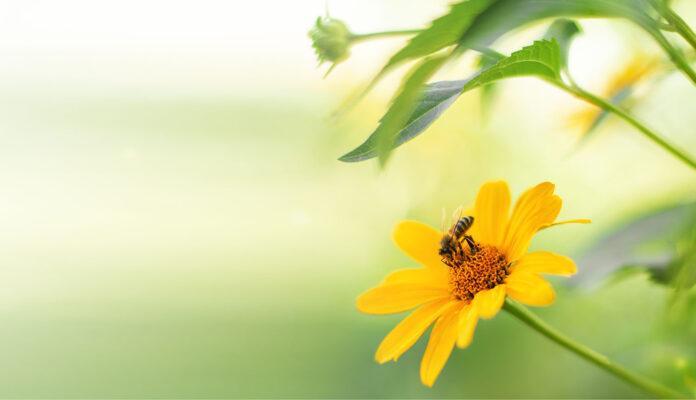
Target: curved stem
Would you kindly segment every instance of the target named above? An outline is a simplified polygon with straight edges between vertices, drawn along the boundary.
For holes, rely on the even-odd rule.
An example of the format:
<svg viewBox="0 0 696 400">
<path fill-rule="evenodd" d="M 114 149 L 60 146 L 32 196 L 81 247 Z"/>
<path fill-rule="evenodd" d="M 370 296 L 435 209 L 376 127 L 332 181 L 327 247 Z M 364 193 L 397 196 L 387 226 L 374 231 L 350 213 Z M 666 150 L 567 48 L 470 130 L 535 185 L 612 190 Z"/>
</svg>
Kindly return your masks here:
<svg viewBox="0 0 696 400">
<path fill-rule="evenodd" d="M 666 4 L 663 3 L 658 0 L 653 0 L 652 4 L 660 14 L 669 24 L 672 28 L 690 44 L 692 48 L 696 49 L 696 35 L 694 32 L 684 20 Z"/>
<path fill-rule="evenodd" d="M 526 308 L 520 304 L 507 299 L 503 308 L 512 315 L 541 334 L 570 351 L 627 382 L 636 386 L 651 394 L 661 398 L 686 398 L 686 396 L 636 373 L 632 372 L 610 360 L 605 356 L 571 339 L 546 323 Z"/>
<path fill-rule="evenodd" d="M 693 70 L 688 62 L 677 48 L 676 49 L 658 29 L 647 28 L 648 33 L 653 37 L 658 44 L 669 56 L 674 65 L 679 69 L 696 85 L 696 71 Z"/>
<path fill-rule="evenodd" d="M 386 31 L 378 32 L 363 34 L 353 34 L 350 39 L 355 42 L 372 39 L 397 36 L 408 35 L 416 34 L 422 31 L 421 29 L 412 29 L 410 30 L 402 30 Z"/>
<path fill-rule="evenodd" d="M 662 30 L 672 32 L 676 32 L 676 28 L 673 25 L 657 21 L 657 27 Z"/>
<path fill-rule="evenodd" d="M 590 103 L 615 114 L 633 126 L 648 138 L 660 146 L 692 168 L 696 170 L 696 161 L 685 152 L 677 148 L 668 142 L 655 132 L 648 128 L 625 111 L 609 102 L 575 85 L 571 87 L 559 81 L 550 81 L 556 86 L 573 95 Z"/>
</svg>

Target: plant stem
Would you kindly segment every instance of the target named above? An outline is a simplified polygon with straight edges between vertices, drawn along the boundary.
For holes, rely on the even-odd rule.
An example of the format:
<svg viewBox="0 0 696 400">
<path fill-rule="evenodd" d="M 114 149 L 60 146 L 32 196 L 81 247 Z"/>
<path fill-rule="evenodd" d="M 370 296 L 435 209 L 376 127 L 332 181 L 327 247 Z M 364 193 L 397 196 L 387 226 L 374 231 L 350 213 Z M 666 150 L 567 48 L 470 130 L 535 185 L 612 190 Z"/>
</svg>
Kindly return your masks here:
<svg viewBox="0 0 696 400">
<path fill-rule="evenodd" d="M 350 39 L 355 42 L 372 39 L 397 36 L 408 35 L 416 34 L 423 30 L 419 29 L 412 29 L 410 30 L 402 30 L 386 31 L 378 32 L 363 34 L 353 34 Z"/>
<path fill-rule="evenodd" d="M 684 395 L 642 376 L 632 372 L 619 365 L 614 363 L 605 356 L 571 339 L 550 326 L 522 305 L 507 298 L 503 308 L 512 315 L 549 339 L 564 347 L 568 350 L 593 363 L 599 367 L 659 398 L 686 398 Z"/>
<path fill-rule="evenodd" d="M 663 3 L 658 0 L 654 0 L 651 2 L 660 14 L 671 26 L 681 36 L 690 44 L 692 48 L 696 49 L 696 35 L 693 31 L 683 19 L 666 4 Z"/>
<path fill-rule="evenodd" d="M 659 29 L 653 29 L 648 26 L 647 31 L 655 40 L 658 44 L 669 56 L 674 65 L 679 69 L 696 85 L 696 71 L 693 70 L 688 62 L 681 53 L 679 49 L 675 48 L 663 34 Z"/>
<path fill-rule="evenodd" d="M 668 142 L 655 132 L 648 128 L 628 113 L 620 108 L 605 100 L 583 89 L 576 85 L 569 86 L 562 82 L 553 80 L 555 81 L 548 81 L 569 93 L 594 105 L 613 113 L 621 118 L 636 128 L 648 138 L 691 167 L 696 170 L 696 161 L 683 151 Z"/>
</svg>

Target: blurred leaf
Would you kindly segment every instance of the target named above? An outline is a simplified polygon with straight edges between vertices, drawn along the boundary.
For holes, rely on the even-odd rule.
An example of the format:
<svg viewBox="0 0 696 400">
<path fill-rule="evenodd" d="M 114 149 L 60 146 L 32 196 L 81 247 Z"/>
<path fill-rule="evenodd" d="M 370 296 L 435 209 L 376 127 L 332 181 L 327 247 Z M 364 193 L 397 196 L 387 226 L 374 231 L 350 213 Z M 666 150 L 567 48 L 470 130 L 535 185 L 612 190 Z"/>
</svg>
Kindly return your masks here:
<svg viewBox="0 0 696 400">
<path fill-rule="evenodd" d="M 458 41 L 463 48 L 471 48 L 475 46 L 488 46 L 506 33 L 529 23 L 543 19 L 557 17 L 587 17 L 626 18 L 647 29 L 652 28 L 657 29 L 655 21 L 646 13 L 649 7 L 646 1 L 642 0 L 559 0 L 555 1 L 543 0 L 498 0 L 479 15 Z"/>
<path fill-rule="evenodd" d="M 545 41 L 555 39 L 559 46 L 560 50 L 562 68 L 565 68 L 567 64 L 568 56 L 570 45 L 576 34 L 582 32 L 579 26 L 575 21 L 568 19 L 556 19 L 549 27 L 544 36 Z"/>
<path fill-rule="evenodd" d="M 481 106 L 482 114 L 485 120 L 488 116 L 488 112 L 493 102 L 496 92 L 496 85 L 490 84 L 483 87 L 480 94 Z M 505 56 L 501 54 L 497 56 L 492 55 L 488 53 L 483 53 L 479 58 L 477 65 L 482 70 L 488 69 Z"/>
<path fill-rule="evenodd" d="M 400 90 L 394 99 L 390 107 L 386 113 L 382 118 L 378 127 L 371 136 L 374 136 L 373 140 L 374 148 L 379 159 L 380 165 L 384 166 L 403 126 L 405 126 L 410 116 L 416 108 L 419 97 L 420 98 L 424 85 L 451 55 L 452 53 L 446 55 L 442 55 L 426 58 L 414 67 L 401 86 Z"/>
<path fill-rule="evenodd" d="M 672 282 L 682 264 L 689 265 L 689 272 L 695 268 L 687 258 L 694 253 L 692 238 L 696 217 L 696 203 L 678 205 L 647 214 L 623 224 L 613 232 L 600 239 L 594 247 L 590 248 L 585 256 L 578 260 L 578 274 L 572 278 L 575 282 L 591 284 L 609 277 L 611 282 L 615 275 L 618 280 L 640 271 L 649 273 L 653 281 L 663 284 Z M 652 251 L 646 252 L 647 247 Z"/>
<path fill-rule="evenodd" d="M 684 229 L 680 229 L 677 238 L 669 238 L 668 242 L 675 248 L 673 257 L 663 262 L 651 263 L 645 263 L 641 265 L 626 265 L 617 269 L 609 275 L 604 284 L 608 285 L 614 285 L 636 275 L 645 274 L 655 283 L 672 289 L 670 298 L 667 304 L 667 320 L 670 325 L 679 324 L 687 326 L 696 320 L 694 304 L 695 293 L 691 290 L 696 284 L 696 213 L 686 217 L 686 223 Z"/>
<path fill-rule="evenodd" d="M 589 140 L 597 130 L 600 125 L 611 115 L 606 109 L 600 109 L 597 115 L 585 131 L 581 133 L 581 137 L 578 146 L 588 142 L 588 138 Z M 629 110 L 632 108 L 627 106 L 631 96 L 634 91 L 634 88 L 629 86 L 620 91 L 608 101 L 617 106 L 621 106 L 624 110 Z"/>
<path fill-rule="evenodd" d="M 403 128 L 397 133 L 392 145 L 392 149 L 397 147 L 413 138 L 424 131 L 430 125 L 448 108 L 454 103 L 461 93 L 461 89 L 468 80 L 457 80 L 455 81 L 442 81 L 427 85 L 424 90 L 415 108 Z M 369 136 L 367 140 L 355 149 L 338 159 L 345 162 L 356 162 L 366 160 L 377 156 L 376 139 L 377 130 Z M 382 117 L 381 123 L 385 120 Z"/>
<path fill-rule="evenodd" d="M 492 67 L 483 71 L 468 81 L 462 89 L 462 93 L 483 85 L 503 79 L 522 76 L 536 76 L 551 80 L 560 80 L 560 50 L 558 44 L 555 40 L 551 41 L 542 40 L 540 41 L 535 41 L 533 45 L 524 47 L 524 48 L 499 61 Z"/>
<path fill-rule="evenodd" d="M 397 65 L 405 61 L 429 55 L 449 46 L 456 44 L 475 18 L 495 0 L 465 0 L 452 5 L 448 13 L 432 21 L 431 25 L 412 38 L 403 48 L 393 55 L 369 85 L 368 89 L 388 71 Z"/>
<path fill-rule="evenodd" d="M 612 274 L 608 276 L 604 284 L 608 286 L 614 285 L 622 282 L 637 275 L 646 274 L 650 275 L 649 267 L 634 265 L 628 265 L 617 268 Z"/>
<path fill-rule="evenodd" d="M 459 41 L 459 46 L 463 49 L 489 46 L 503 35 L 515 29 L 532 22 L 554 17 L 617 18 L 623 18 L 632 22 L 647 32 L 669 56 L 673 63 L 693 81 L 696 82 L 696 74 L 691 67 L 679 49 L 675 48 L 663 34 L 657 21 L 650 14 L 653 10 L 648 1 L 644 0 L 559 0 L 555 1 L 543 0 L 498 0 L 479 15 L 462 36 Z"/>
</svg>

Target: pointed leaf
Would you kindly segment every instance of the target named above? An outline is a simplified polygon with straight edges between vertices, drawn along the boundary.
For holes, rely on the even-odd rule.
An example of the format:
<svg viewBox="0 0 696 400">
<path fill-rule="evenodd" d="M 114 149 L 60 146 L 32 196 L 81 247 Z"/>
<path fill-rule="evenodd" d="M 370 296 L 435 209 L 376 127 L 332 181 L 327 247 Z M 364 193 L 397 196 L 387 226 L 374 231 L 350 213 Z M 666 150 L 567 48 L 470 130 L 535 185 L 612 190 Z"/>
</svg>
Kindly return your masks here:
<svg viewBox="0 0 696 400">
<path fill-rule="evenodd" d="M 382 118 L 380 124 L 373 134 L 374 138 L 374 144 L 381 166 L 385 165 L 391 151 L 397 138 L 398 133 L 406 124 L 410 116 L 416 108 L 421 93 L 425 84 L 431 77 L 443 64 L 451 55 L 451 52 L 450 54 L 431 57 L 425 59 L 414 67 L 411 72 L 402 85 L 399 92 L 386 113 Z"/>
<path fill-rule="evenodd" d="M 477 16 L 497 0 L 465 0 L 452 4 L 448 13 L 432 21 L 431 25 L 417 34 L 401 49 L 393 55 L 356 99 L 351 100 L 347 104 L 354 104 L 376 84 L 391 69 L 404 62 L 432 54 L 458 42 L 467 29 Z"/>
<path fill-rule="evenodd" d="M 551 80 L 559 80 L 560 76 L 561 56 L 558 44 L 555 40 L 551 41 L 542 40 L 537 41 L 533 44 L 513 53 L 509 56 L 499 61 L 493 66 L 483 71 L 468 82 L 462 89 L 462 93 L 483 85 L 503 79 L 522 76 L 536 76 Z"/>
<path fill-rule="evenodd" d="M 456 80 L 454 81 L 446 81 L 436 82 L 426 86 L 422 93 L 417 105 L 404 126 L 397 134 L 395 139 L 392 145 L 392 149 L 397 147 L 412 139 L 422 132 L 428 127 L 448 108 L 454 103 L 461 93 L 461 89 L 468 80 Z M 376 131 L 368 137 L 368 139 L 355 149 L 338 159 L 345 162 L 356 162 L 370 159 L 377 156 L 375 135 Z"/>
<path fill-rule="evenodd" d="M 551 79 L 558 79 L 560 72 L 560 55 L 558 45 L 555 41 L 537 41 L 534 45 L 526 47 L 508 57 L 504 57 L 494 64 L 471 79 L 436 83 L 428 86 L 421 92 L 420 85 L 424 81 L 417 70 L 427 64 L 421 64 L 403 86 L 402 91 L 382 119 L 378 127 L 365 142 L 339 159 L 346 162 L 354 162 L 366 160 L 390 151 L 421 133 L 454 102 L 461 93 L 497 80 L 517 76 L 539 76 Z M 419 86 L 413 86 L 420 81 Z"/>
<path fill-rule="evenodd" d="M 411 39 L 406 46 L 393 55 L 383 68 L 383 71 L 388 69 L 404 61 L 424 56 L 431 54 L 456 43 L 477 15 L 487 8 L 492 1 L 490 0 L 465 0 L 451 6 L 449 13 L 438 18 L 432 22 L 431 26 L 422 31 Z"/>
</svg>

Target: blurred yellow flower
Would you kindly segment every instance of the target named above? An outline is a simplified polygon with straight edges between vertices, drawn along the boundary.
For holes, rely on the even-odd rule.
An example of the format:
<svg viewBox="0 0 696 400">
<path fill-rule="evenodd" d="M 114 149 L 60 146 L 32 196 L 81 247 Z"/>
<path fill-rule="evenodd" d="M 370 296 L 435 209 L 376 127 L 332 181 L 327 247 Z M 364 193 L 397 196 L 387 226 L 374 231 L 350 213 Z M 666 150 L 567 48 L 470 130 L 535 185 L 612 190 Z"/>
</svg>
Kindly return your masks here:
<svg viewBox="0 0 696 400">
<path fill-rule="evenodd" d="M 642 80 L 655 72 L 659 69 L 659 59 L 653 56 L 649 56 L 644 54 L 640 54 L 633 57 L 625 66 L 610 77 L 600 95 L 616 104 L 621 103 L 633 93 L 637 84 Z M 577 111 L 569 116 L 568 121 L 570 126 L 579 128 L 584 135 L 592 130 L 603 119 L 606 114 L 605 110 L 592 106 L 587 106 Z"/>
<path fill-rule="evenodd" d="M 510 194 L 507 183 L 500 181 L 483 184 L 470 214 L 474 221 L 466 235 L 456 242 L 457 250 L 462 257 L 447 258 L 440 255 L 448 237 L 454 233 L 452 229 L 444 233 L 420 222 L 404 221 L 396 226 L 393 237 L 398 247 L 424 267 L 399 270 L 392 273 L 378 286 L 362 294 L 357 300 L 357 309 L 368 314 L 385 314 L 398 313 L 416 308 L 385 337 L 376 352 L 375 359 L 380 363 L 396 360 L 415 343 L 430 325 L 434 325 L 420 368 L 420 377 L 423 384 L 432 386 L 446 362 L 455 344 L 462 349 L 471 343 L 478 318 L 490 319 L 494 317 L 502 307 L 506 296 L 528 305 L 543 306 L 551 304 L 555 298 L 554 289 L 540 274 L 571 275 L 577 271 L 572 259 L 546 251 L 526 253 L 531 240 L 538 230 L 567 222 L 586 223 L 590 220 L 575 220 L 554 223 L 563 202 L 554 192 L 554 184 L 547 182 L 541 183 L 522 194 L 509 216 Z"/>
</svg>

